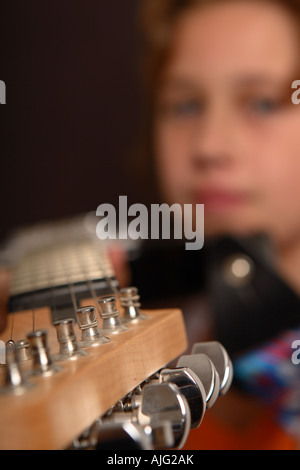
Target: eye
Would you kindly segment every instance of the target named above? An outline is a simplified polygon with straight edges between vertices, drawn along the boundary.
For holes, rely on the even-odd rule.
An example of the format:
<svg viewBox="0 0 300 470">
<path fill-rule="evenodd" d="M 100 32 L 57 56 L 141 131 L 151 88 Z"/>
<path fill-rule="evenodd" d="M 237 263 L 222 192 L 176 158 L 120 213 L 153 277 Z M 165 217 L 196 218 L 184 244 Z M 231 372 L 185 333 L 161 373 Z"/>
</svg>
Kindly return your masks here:
<svg viewBox="0 0 300 470">
<path fill-rule="evenodd" d="M 176 104 L 174 107 L 174 113 L 180 115 L 193 115 L 197 114 L 203 110 L 203 104 L 197 101 L 193 100 L 189 101 L 188 101 Z"/>
<path fill-rule="evenodd" d="M 197 116 L 203 112 L 204 108 L 204 104 L 199 100 L 192 99 L 190 100 L 176 100 L 172 102 L 167 103 L 162 107 L 162 111 L 165 116 L 173 118 L 188 118 Z"/>
<path fill-rule="evenodd" d="M 270 98 L 257 98 L 250 100 L 249 105 L 250 110 L 256 112 L 257 114 L 264 115 L 268 115 L 276 112 L 280 109 L 281 105 L 281 104 L 278 100 Z"/>
</svg>

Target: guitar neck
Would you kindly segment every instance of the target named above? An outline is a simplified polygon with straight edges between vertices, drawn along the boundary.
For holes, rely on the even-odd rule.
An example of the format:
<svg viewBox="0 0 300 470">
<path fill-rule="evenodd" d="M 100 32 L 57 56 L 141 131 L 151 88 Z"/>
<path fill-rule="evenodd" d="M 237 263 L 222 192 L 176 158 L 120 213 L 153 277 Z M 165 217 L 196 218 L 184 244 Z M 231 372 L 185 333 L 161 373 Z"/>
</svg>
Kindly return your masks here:
<svg viewBox="0 0 300 470">
<path fill-rule="evenodd" d="M 169 365 L 187 350 L 187 340 L 182 312 L 177 309 L 150 311 L 143 310 L 138 290 L 135 286 L 120 289 L 105 246 L 96 242 L 82 221 L 39 227 L 16 238 L 12 245 L 13 276 L 7 327 L 0 337 L 0 449 L 66 449 L 79 448 L 116 449 L 125 440 L 125 448 L 153 449 L 182 448 L 191 429 L 199 427 L 206 410 L 212 406 L 219 395 L 225 394 L 231 385 L 233 370 L 229 356 L 220 343 L 195 344 L 191 356 L 181 356 L 173 368 Z"/>
<path fill-rule="evenodd" d="M 0 395 L 0 449 L 65 449 L 86 429 L 120 400 L 186 349 L 186 341 L 184 325 L 181 312 L 177 310 L 162 310 L 160 311 L 146 311 L 147 319 L 140 324 L 132 325 L 126 333 L 110 336 L 111 341 L 96 348 L 88 349 L 89 355 L 77 361 L 63 362 L 63 370 L 50 377 L 38 377 L 34 379 L 34 386 L 18 396 L 10 393 Z M 25 333 L 32 329 L 32 314 L 28 312 L 8 316 L 8 328 L 0 337 L 5 342 L 10 339 L 11 324 L 14 320 L 15 340 L 23 338 Z M 48 330 L 48 345 L 53 357 L 59 349 L 55 332 L 50 320 L 51 311 L 45 307 L 35 312 L 35 328 Z M 22 363 L 23 371 L 32 368 L 32 360 Z M 76 326 L 76 334 L 79 339 L 81 331 Z M 2 369 L 2 384 L 6 372 Z"/>
<path fill-rule="evenodd" d="M 100 314 L 98 299 L 104 296 L 114 296 L 119 300 L 119 286 L 108 252 L 108 245 L 96 238 L 95 220 L 88 215 L 64 221 L 42 224 L 23 230 L 16 234 L 7 250 L 10 254 L 12 272 L 9 301 L 9 310 L 12 314 L 11 342 L 14 341 L 14 322 L 15 312 L 30 311 L 33 318 L 33 327 L 36 310 L 47 307 L 51 314 L 51 323 L 68 319 L 73 319 L 76 324 L 78 320 L 77 312 L 79 308 L 85 305 L 93 304 L 95 309 Z M 85 299 L 92 299 L 88 303 Z"/>
<path fill-rule="evenodd" d="M 27 254 L 15 268 L 11 288 L 9 308 L 10 312 L 39 308 L 47 305 L 51 307 L 53 321 L 71 316 L 75 319 L 74 313 L 82 300 L 90 297 L 95 299 L 100 296 L 111 294 L 118 294 L 118 284 L 105 248 L 85 240 L 71 243 L 61 243 L 50 248 Z"/>
<path fill-rule="evenodd" d="M 78 223 L 39 227 L 14 241 L 15 255 L 13 262 L 13 279 L 11 287 L 10 308 L 6 330 L 0 336 L 1 344 L 15 345 L 19 355 L 17 360 L 0 366 L 0 447 L 4 449 L 64 449 L 92 423 L 107 412 L 120 400 L 175 358 L 185 351 L 187 343 L 182 313 L 178 310 L 143 311 L 140 307 L 136 293 L 134 307 L 139 316 L 134 319 L 124 314 L 129 302 L 128 298 L 121 304 L 119 287 L 105 247 L 78 229 Z M 57 359 L 65 343 L 58 341 L 57 322 L 64 326 L 63 321 L 73 320 L 73 336 L 67 338 L 70 350 L 85 340 L 87 332 L 91 333 L 89 344 L 77 348 L 86 353 L 79 358 L 73 356 Z M 104 296 L 115 300 L 115 310 L 109 319 L 107 312 L 100 316 L 99 300 Z M 78 313 L 84 306 L 94 312 L 91 324 L 80 325 Z M 14 376 L 17 366 L 22 379 L 17 385 Z M 101 339 L 98 343 L 94 340 L 96 330 Z M 112 330 L 102 329 L 109 321 Z M 46 336 L 45 345 L 40 345 L 45 332 Z M 57 372 L 47 373 L 54 368 L 58 364 Z M 120 331 L 112 326 L 121 325 Z"/>
</svg>

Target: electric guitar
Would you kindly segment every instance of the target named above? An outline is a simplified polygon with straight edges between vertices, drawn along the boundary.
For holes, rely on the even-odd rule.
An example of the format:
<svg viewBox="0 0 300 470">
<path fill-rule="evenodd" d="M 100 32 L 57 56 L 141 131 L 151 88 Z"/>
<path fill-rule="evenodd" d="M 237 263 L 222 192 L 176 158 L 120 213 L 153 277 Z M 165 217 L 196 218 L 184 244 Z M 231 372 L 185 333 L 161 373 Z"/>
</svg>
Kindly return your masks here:
<svg viewBox="0 0 300 470">
<path fill-rule="evenodd" d="M 12 277 L 7 328 L 0 336 L 2 356 L 0 368 L 0 449 L 54 449 L 83 448 L 118 448 L 121 442 L 126 442 L 126 448 L 182 448 L 191 428 L 199 426 L 206 410 L 219 394 L 225 393 L 230 386 L 232 371 L 230 361 L 221 345 L 217 345 L 220 357 L 216 359 L 199 351 L 175 368 L 168 368 L 168 364 L 184 353 L 188 346 L 182 312 L 177 310 L 146 311 L 142 309 L 137 287 L 120 289 L 104 243 L 97 240 L 87 222 L 87 217 L 79 217 L 67 222 L 43 224 L 19 233 L 10 243 L 6 251 L 10 258 Z"/>
</svg>

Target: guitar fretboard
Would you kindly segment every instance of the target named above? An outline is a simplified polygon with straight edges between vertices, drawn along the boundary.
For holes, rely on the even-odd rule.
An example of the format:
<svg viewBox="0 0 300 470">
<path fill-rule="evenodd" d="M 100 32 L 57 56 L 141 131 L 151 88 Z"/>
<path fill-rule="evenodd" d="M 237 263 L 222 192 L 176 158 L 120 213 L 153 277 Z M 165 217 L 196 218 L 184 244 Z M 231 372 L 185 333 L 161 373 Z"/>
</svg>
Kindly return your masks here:
<svg viewBox="0 0 300 470">
<path fill-rule="evenodd" d="M 56 287 L 107 278 L 113 277 L 114 272 L 105 249 L 95 245 L 87 241 L 63 243 L 49 248 L 25 255 L 14 269 L 14 274 L 11 289 L 11 295 L 18 295 Z"/>
<path fill-rule="evenodd" d="M 114 293 L 119 288 L 108 254 L 107 244 L 98 240 L 96 236 L 95 219 L 85 216 L 53 223 L 40 224 L 28 229 L 24 229 L 16 234 L 7 250 L 10 254 L 12 271 L 12 278 L 9 307 L 11 312 L 41 307 L 49 305 L 55 310 L 67 309 L 76 304 L 82 299 Z"/>
</svg>

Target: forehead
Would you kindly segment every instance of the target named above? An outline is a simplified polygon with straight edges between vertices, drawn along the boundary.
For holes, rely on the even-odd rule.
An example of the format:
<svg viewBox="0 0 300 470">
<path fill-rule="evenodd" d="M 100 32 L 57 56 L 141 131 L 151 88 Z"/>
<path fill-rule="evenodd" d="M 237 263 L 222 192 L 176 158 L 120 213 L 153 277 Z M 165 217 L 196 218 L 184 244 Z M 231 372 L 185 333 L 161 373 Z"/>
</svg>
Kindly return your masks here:
<svg viewBox="0 0 300 470">
<path fill-rule="evenodd" d="M 266 77 L 271 74 L 283 78 L 290 77 L 297 65 L 298 57 L 298 40 L 297 25 L 290 14 L 283 7 L 267 2 L 257 0 L 229 1 L 218 2 L 210 6 L 195 8 L 184 14 L 178 21 L 174 31 L 173 42 L 170 56 L 165 68 L 165 76 L 192 77 L 198 76 L 205 79 L 206 75 L 210 80 L 226 80 L 240 74 L 244 76 L 248 73 L 258 76 Z"/>
</svg>

